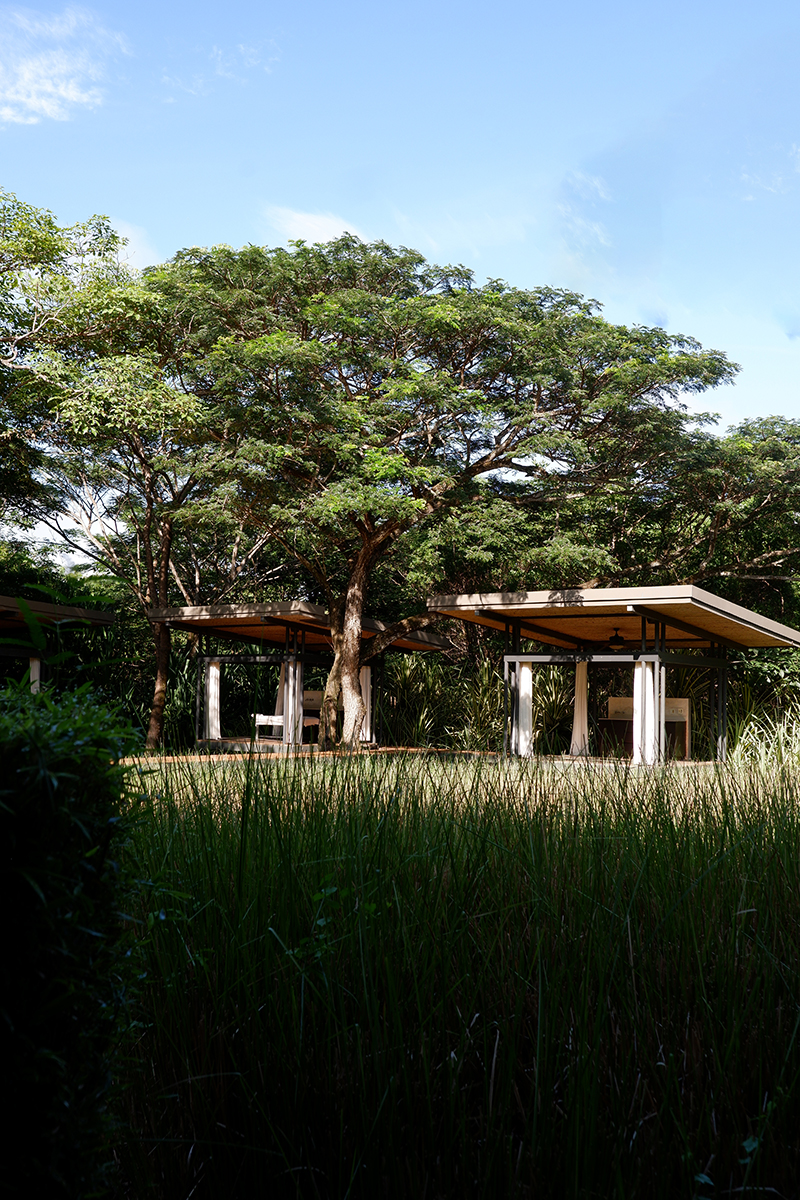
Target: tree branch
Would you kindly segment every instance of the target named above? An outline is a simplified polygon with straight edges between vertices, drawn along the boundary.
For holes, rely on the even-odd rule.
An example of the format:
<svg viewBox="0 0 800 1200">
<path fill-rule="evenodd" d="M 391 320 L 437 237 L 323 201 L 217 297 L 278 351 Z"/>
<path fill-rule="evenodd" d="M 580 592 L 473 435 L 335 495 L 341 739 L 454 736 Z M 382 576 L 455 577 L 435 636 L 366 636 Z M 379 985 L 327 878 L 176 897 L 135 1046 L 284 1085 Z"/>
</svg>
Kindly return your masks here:
<svg viewBox="0 0 800 1200">
<path fill-rule="evenodd" d="M 394 623 L 374 637 L 362 642 L 362 646 L 360 654 L 360 665 L 364 665 L 400 638 L 406 636 L 410 633 L 430 626 L 436 622 L 436 617 L 427 612 L 409 617 Z"/>
</svg>

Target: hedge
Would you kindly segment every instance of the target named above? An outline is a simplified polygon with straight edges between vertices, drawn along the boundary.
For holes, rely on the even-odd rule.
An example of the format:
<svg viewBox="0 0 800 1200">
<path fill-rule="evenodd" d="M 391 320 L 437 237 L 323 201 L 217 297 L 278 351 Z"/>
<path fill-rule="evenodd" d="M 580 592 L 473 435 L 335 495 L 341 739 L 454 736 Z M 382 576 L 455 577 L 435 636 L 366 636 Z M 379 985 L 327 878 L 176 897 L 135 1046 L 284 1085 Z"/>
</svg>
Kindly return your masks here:
<svg viewBox="0 0 800 1200">
<path fill-rule="evenodd" d="M 57 1197 L 79 1198 L 103 1195 L 109 1187 L 111 1118 L 108 1105 L 113 1053 L 125 1015 L 126 955 L 120 916 L 125 888 L 117 854 L 128 830 L 123 801 L 124 771 L 118 760 L 132 746 L 132 730 L 113 712 L 96 702 L 86 688 L 55 698 L 46 692 L 34 696 L 22 684 L 0 691 L 0 888 L 6 925 L 0 964 L 0 1021 L 6 1102 L 4 1182 L 12 1194 Z"/>
</svg>

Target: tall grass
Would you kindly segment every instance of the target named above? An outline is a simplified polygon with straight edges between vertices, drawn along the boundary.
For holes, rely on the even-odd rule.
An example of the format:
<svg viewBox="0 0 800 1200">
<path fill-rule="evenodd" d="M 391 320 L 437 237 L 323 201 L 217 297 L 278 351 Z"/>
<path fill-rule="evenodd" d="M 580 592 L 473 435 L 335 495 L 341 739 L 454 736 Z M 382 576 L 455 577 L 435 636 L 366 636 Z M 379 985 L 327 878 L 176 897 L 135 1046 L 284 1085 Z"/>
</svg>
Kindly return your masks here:
<svg viewBox="0 0 800 1200">
<path fill-rule="evenodd" d="M 743 766 L 757 766 L 765 771 L 775 764 L 796 769 L 800 766 L 800 708 L 795 706 L 778 715 L 753 713 L 741 724 L 731 758 L 734 765 Z"/>
<path fill-rule="evenodd" d="M 800 1169 L 798 1074 L 800 1067 L 800 812 L 793 770 L 633 769 L 619 765 L 454 762 L 400 757 L 162 766 L 140 777 L 142 811 L 134 848 L 141 885 L 133 901 L 141 990 L 138 1024 L 117 1089 L 127 1132 L 118 1149 L 129 1196 L 194 1197 L 654 1197 L 796 1193 Z"/>
</svg>

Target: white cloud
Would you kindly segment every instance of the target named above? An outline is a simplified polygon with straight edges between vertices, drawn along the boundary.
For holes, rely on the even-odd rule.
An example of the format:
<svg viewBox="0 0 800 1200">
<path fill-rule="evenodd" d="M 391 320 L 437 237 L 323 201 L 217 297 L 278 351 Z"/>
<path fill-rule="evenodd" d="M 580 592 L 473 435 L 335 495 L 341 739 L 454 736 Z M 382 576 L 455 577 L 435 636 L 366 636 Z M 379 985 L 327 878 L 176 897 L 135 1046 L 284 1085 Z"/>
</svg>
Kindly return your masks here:
<svg viewBox="0 0 800 1200">
<path fill-rule="evenodd" d="M 346 232 L 353 234 L 363 240 L 369 240 L 353 223 L 332 213 L 314 213 L 297 211 L 287 207 L 271 206 L 265 209 L 264 215 L 270 227 L 279 232 L 286 240 L 304 240 L 310 243 L 328 242 Z"/>
<path fill-rule="evenodd" d="M 162 82 L 169 87 L 182 91 L 191 95 L 204 95 L 208 94 L 208 87 L 206 79 L 201 74 L 196 74 L 188 81 L 164 74 L 162 77 Z M 167 102 L 174 102 L 174 98 L 169 97 Z"/>
<path fill-rule="evenodd" d="M 211 53 L 211 58 L 215 65 L 215 74 L 227 78 L 237 78 L 236 74 L 233 68 L 232 58 L 219 48 L 214 46 Z"/>
<path fill-rule="evenodd" d="M 589 175 L 580 171 L 572 171 L 567 178 L 567 184 L 575 194 L 586 200 L 601 200 L 607 202 L 612 201 L 612 195 L 605 180 L 599 175 Z"/>
<path fill-rule="evenodd" d="M 238 85 L 247 86 L 251 80 L 253 71 L 270 74 L 274 64 L 279 61 L 278 48 L 273 41 L 248 44 L 241 43 L 233 47 L 213 46 L 208 54 L 203 50 L 203 61 L 210 60 L 213 65 L 213 74 L 204 69 L 193 73 L 191 77 L 182 77 L 164 72 L 161 82 L 171 88 L 191 95 L 204 96 L 210 94 L 219 79 L 229 80 Z M 168 97 L 166 102 L 174 102 L 174 97 Z"/>
<path fill-rule="evenodd" d="M 0 62 L 0 119 L 11 123 L 30 124 L 37 123 L 43 118 L 67 120 L 73 106 L 94 107 L 102 102 L 102 92 L 96 87 L 86 86 L 98 78 L 97 70 L 89 57 L 83 54 L 69 54 L 62 51 L 51 51 L 21 59 L 12 69 Z"/>
<path fill-rule="evenodd" d="M 743 172 L 740 177 L 742 181 L 749 186 L 774 194 L 781 194 L 789 191 L 784 175 L 780 172 L 773 172 L 768 178 L 760 175 Z M 753 197 L 749 195 L 745 199 L 750 199 Z"/>
<path fill-rule="evenodd" d="M 103 102 L 104 94 L 98 85 L 105 77 L 105 63 L 111 55 L 128 52 L 123 36 L 102 27 L 88 10 L 68 6 L 60 14 L 50 15 L 23 9 L 0 9 L 0 123 L 34 124 L 44 119 L 67 121 L 76 109 L 96 107 Z"/>
<path fill-rule="evenodd" d="M 251 67 L 260 66 L 264 72 L 271 73 L 272 65 L 280 60 L 277 45 L 271 40 L 266 46 L 262 43 L 250 45 L 246 44 L 238 44 L 237 50 L 245 67 Z"/>
<path fill-rule="evenodd" d="M 141 269 L 147 266 L 154 265 L 164 261 L 164 257 L 153 246 L 144 228 L 116 218 L 110 218 L 110 223 L 127 241 L 127 245 L 122 248 L 120 257 L 134 267 Z"/>
<path fill-rule="evenodd" d="M 583 247 L 599 245 L 608 248 L 612 243 L 608 231 L 602 222 L 589 220 L 576 213 L 573 207 L 566 205 L 559 205 L 559 212 L 563 221 L 564 228 L 573 244 Z"/>
<path fill-rule="evenodd" d="M 238 44 L 235 48 L 226 50 L 215 45 L 212 49 L 210 57 L 215 64 L 215 75 L 233 79 L 245 83 L 245 78 L 242 74 L 242 69 L 249 70 L 259 68 L 267 73 L 271 73 L 272 65 L 280 60 L 274 41 L 266 44 L 260 42 L 251 44 Z"/>
</svg>

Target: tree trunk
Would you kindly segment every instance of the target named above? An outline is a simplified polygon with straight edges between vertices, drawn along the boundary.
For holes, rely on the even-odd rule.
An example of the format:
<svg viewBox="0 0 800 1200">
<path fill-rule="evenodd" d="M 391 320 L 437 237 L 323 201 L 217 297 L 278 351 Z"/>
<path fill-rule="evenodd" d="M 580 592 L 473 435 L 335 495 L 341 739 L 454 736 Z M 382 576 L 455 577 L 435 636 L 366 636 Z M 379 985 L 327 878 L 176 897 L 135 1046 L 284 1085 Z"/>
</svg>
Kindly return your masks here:
<svg viewBox="0 0 800 1200">
<path fill-rule="evenodd" d="M 327 750 L 334 748 L 337 738 L 338 701 L 341 689 L 341 674 L 339 669 L 340 663 L 335 656 L 333 665 L 328 675 L 320 716 L 320 726 L 318 744 L 320 749 Z M 333 638 L 335 647 L 336 641 L 336 634 Z"/>
<path fill-rule="evenodd" d="M 171 631 L 165 622 L 159 622 L 152 627 L 155 646 L 156 670 L 154 693 L 146 740 L 146 750 L 156 750 L 160 745 L 162 740 L 171 648 Z M 144 542 L 147 568 L 148 588 L 148 597 L 151 603 L 156 600 L 158 607 L 167 607 L 169 572 L 173 526 L 171 517 L 165 517 L 161 522 L 158 572 L 157 577 L 151 542 L 151 520 L 152 512 L 148 511 Z"/>
<path fill-rule="evenodd" d="M 365 544 L 359 553 L 352 569 L 345 593 L 338 604 L 330 605 L 329 614 L 334 660 L 326 685 L 320 729 L 320 747 L 329 746 L 334 740 L 338 698 L 341 691 L 344 710 L 341 745 L 353 749 L 358 747 L 359 737 L 366 711 L 360 684 L 361 627 L 370 570 L 375 554 L 375 548 Z"/>
<path fill-rule="evenodd" d="M 156 673 L 154 693 L 146 740 L 146 750 L 156 750 L 161 743 L 163 730 L 171 645 L 171 631 L 164 622 L 160 622 L 152 627 L 155 646 L 156 664 Z"/>
</svg>

